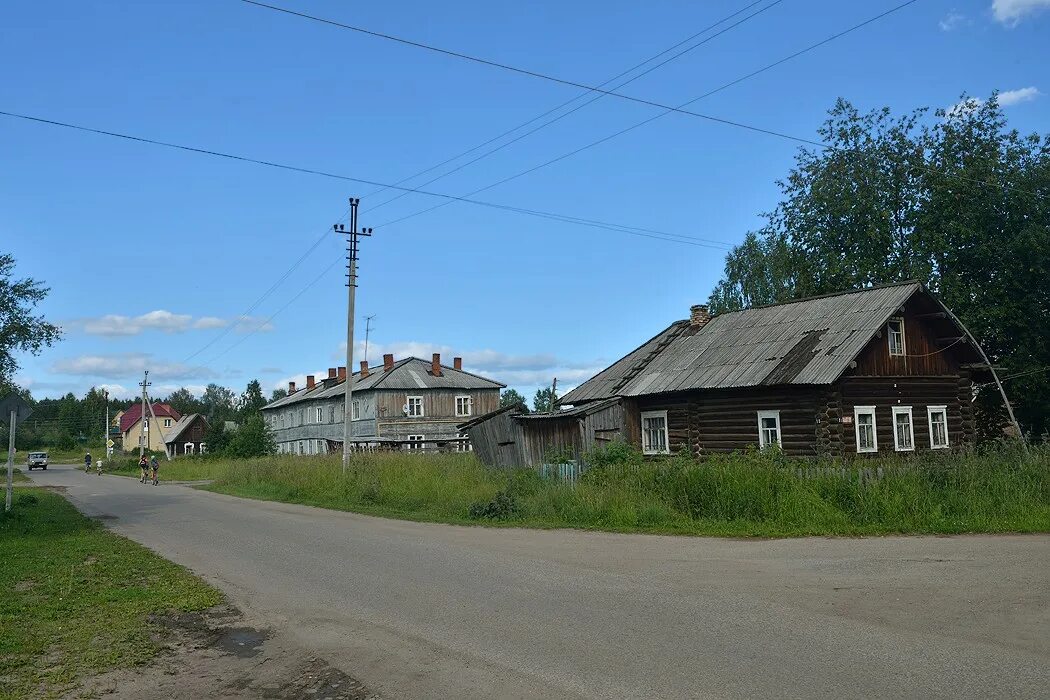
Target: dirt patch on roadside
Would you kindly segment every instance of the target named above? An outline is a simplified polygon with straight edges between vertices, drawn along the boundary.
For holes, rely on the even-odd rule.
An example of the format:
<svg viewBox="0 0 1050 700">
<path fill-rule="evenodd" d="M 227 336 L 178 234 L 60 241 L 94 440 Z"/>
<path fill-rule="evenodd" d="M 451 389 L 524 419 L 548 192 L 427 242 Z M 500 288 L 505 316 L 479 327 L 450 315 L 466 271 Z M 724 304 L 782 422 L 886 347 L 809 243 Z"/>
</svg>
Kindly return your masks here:
<svg viewBox="0 0 1050 700">
<path fill-rule="evenodd" d="M 263 627 L 252 626 L 238 610 L 227 604 L 204 612 L 155 616 L 152 620 L 156 627 L 154 639 L 162 649 L 151 665 L 115 671 L 89 679 L 78 689 L 65 696 L 69 700 L 87 698 L 162 700 L 174 698 L 187 700 L 212 697 L 283 700 L 310 698 L 318 700 L 380 700 L 379 696 L 356 680 Z"/>
</svg>

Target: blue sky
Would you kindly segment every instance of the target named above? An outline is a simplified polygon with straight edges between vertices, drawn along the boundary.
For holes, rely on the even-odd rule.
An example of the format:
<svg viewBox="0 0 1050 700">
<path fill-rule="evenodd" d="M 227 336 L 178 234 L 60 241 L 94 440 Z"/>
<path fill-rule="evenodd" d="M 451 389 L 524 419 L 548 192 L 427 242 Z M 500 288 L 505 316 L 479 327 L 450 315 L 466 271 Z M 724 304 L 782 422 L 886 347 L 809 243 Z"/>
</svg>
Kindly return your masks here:
<svg viewBox="0 0 1050 700">
<path fill-rule="evenodd" d="M 361 196 L 361 224 L 377 229 L 363 244 L 357 320 L 375 314 L 369 355 L 463 355 L 467 366 L 530 394 L 553 377 L 570 388 L 705 300 L 722 270 L 725 247 L 739 241 L 777 201 L 776 179 L 788 172 L 796 146 L 792 142 L 673 113 L 597 147 L 478 195 L 483 200 L 724 242 L 714 248 L 671 242 L 459 203 L 388 226 L 387 222 L 441 202 L 415 193 L 383 205 L 393 193 L 362 185 L 181 152 L 0 117 L 0 249 L 15 254 L 18 274 L 43 279 L 53 290 L 40 310 L 67 330 L 63 341 L 38 357 L 22 357 L 18 380 L 40 398 L 105 384 L 116 396 L 133 394 L 143 369 L 150 369 L 156 395 L 216 381 L 239 390 L 253 377 L 269 388 L 340 363 L 346 299 L 341 270 L 342 241 L 326 231 L 345 211 L 349 196 Z M 127 2 L 36 2 L 5 5 L 0 24 L 0 109 L 384 182 L 395 182 L 468 149 L 577 96 L 583 91 L 284 15 L 233 0 Z M 697 111 L 809 138 L 839 95 L 861 108 L 948 107 L 964 92 L 979 98 L 1003 90 L 1010 125 L 1028 133 L 1050 124 L 1050 0 L 923 0 L 815 51 L 694 104 Z M 274 4 L 589 84 L 600 83 L 750 4 L 749 0 L 493 4 L 471 1 L 378 3 L 274 0 Z M 856 3 L 785 0 L 624 88 L 623 92 L 663 103 L 681 103 L 899 4 L 899 0 Z M 607 96 L 497 153 L 424 188 L 460 196 L 650 117 L 653 108 Z M 254 304 L 320 238 L 321 242 L 268 298 Z"/>
</svg>

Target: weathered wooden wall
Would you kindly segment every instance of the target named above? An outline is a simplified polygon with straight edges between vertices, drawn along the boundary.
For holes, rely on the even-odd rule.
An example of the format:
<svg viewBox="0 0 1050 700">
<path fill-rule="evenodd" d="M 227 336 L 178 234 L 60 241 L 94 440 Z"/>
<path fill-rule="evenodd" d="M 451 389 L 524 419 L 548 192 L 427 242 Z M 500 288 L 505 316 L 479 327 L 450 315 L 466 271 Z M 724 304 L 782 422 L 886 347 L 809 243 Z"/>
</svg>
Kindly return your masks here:
<svg viewBox="0 0 1050 700">
<path fill-rule="evenodd" d="M 470 396 L 472 400 L 472 416 L 479 416 L 495 410 L 499 407 L 499 389 L 470 390 L 421 389 L 417 392 L 402 390 L 390 391 L 377 389 L 375 393 L 378 416 L 381 420 L 404 417 L 403 408 L 407 401 L 408 396 L 423 396 L 424 418 L 455 418 L 462 422 L 466 421 L 468 417 L 457 417 L 455 411 L 455 397 L 460 396 Z"/>
<path fill-rule="evenodd" d="M 639 411 L 667 410 L 670 447 L 672 452 L 686 450 L 695 455 L 731 452 L 759 445 L 757 412 L 761 410 L 780 410 L 781 438 L 783 451 L 789 455 L 810 456 L 817 453 L 817 429 L 818 389 L 792 386 L 738 389 L 700 391 L 640 398 L 635 401 Z M 632 430 L 632 441 L 640 446 L 640 436 Z"/>
<path fill-rule="evenodd" d="M 959 333 L 947 319 L 925 317 L 921 314 L 933 313 L 937 307 L 925 306 L 919 298 L 908 304 L 900 315 L 903 319 L 905 340 L 905 356 L 890 356 L 887 333 L 885 327 L 856 358 L 856 368 L 848 372 L 853 376 L 915 376 L 956 374 L 959 369 L 958 355 L 966 346 L 960 343 L 948 348 L 949 342 L 937 342 L 941 339 L 959 337 Z"/>
</svg>

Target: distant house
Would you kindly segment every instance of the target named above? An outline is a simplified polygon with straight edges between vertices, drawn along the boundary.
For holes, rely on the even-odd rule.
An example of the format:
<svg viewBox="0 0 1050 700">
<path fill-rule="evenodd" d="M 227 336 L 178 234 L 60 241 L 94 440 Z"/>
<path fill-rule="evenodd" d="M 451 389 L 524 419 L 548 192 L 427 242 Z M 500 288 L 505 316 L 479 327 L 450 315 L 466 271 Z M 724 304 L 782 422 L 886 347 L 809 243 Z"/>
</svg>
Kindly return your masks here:
<svg viewBox="0 0 1050 700">
<path fill-rule="evenodd" d="M 618 435 L 650 456 L 683 451 L 696 455 L 777 446 L 790 455 L 866 455 L 952 449 L 975 442 L 974 388 L 977 383 L 999 383 L 983 351 L 957 318 L 919 282 L 904 282 L 710 316 L 706 305 L 693 306 L 689 320 L 677 321 L 560 400 L 574 410 L 524 417 L 505 410 L 463 424 L 480 458 L 492 465 L 534 466 L 548 453 L 565 449 L 577 456 Z"/>
<path fill-rule="evenodd" d="M 181 417 L 166 433 L 165 438 L 166 450 L 169 456 L 204 454 L 207 450 L 205 436 L 209 427 L 206 419 L 202 414 L 193 413 Z"/>
<path fill-rule="evenodd" d="M 148 409 L 146 415 L 146 449 L 153 451 L 165 451 L 165 434 L 181 419 L 181 414 L 170 405 L 158 402 L 151 404 L 152 412 L 156 418 L 156 426 Z M 142 441 L 142 402 L 137 402 L 128 408 L 119 418 L 119 428 L 125 453 L 137 451 Z"/>
<path fill-rule="evenodd" d="M 397 361 L 387 353 L 382 366 L 369 367 L 363 361 L 360 371 L 353 374 L 352 435 L 357 448 L 387 444 L 396 448 L 427 450 L 440 448 L 469 449 L 466 438 L 456 426 L 470 417 L 494 410 L 499 404 L 499 393 L 504 384 L 463 370 L 461 358 L 455 358 L 452 367 L 441 365 L 439 353 L 429 361 L 412 357 Z M 265 406 L 262 411 L 268 426 L 274 434 L 280 453 L 321 454 L 342 449 L 346 368 L 329 368 L 327 378 L 318 381 L 308 375 L 306 389 L 298 389 L 290 382 L 288 395 Z"/>
</svg>

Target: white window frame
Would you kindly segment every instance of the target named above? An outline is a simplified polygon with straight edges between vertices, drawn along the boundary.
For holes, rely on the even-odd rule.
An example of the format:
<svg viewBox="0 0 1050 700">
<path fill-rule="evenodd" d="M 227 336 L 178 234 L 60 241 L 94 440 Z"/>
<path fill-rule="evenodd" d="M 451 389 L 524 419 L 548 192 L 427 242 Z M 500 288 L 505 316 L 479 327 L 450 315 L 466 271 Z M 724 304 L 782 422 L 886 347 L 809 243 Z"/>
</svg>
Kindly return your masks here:
<svg viewBox="0 0 1050 700">
<path fill-rule="evenodd" d="M 889 319 L 886 326 L 887 340 L 887 347 L 889 355 L 893 357 L 901 357 L 905 356 L 907 352 L 906 347 L 905 328 L 904 319 L 901 315 Z M 893 342 L 893 333 L 891 330 L 891 324 L 899 323 L 900 333 L 900 352 L 894 352 Z"/>
<path fill-rule="evenodd" d="M 892 406 L 892 422 L 895 451 L 902 452 L 915 451 L 914 426 L 914 421 L 911 406 Z M 908 419 L 910 443 L 910 447 L 902 447 L 898 438 L 897 419 L 897 415 L 907 415 Z"/>
<path fill-rule="evenodd" d="M 414 418 L 425 417 L 424 401 L 424 397 L 420 395 L 406 396 L 406 404 L 409 408 L 407 415 L 407 417 Z M 418 413 L 413 412 L 414 405 L 413 401 L 418 401 Z"/>
<path fill-rule="evenodd" d="M 299 439 L 298 444 L 298 450 L 297 454 L 301 455 L 304 454 L 304 441 Z"/>
<path fill-rule="evenodd" d="M 172 425 L 172 419 L 168 418 L 164 418 L 164 427 L 169 429 Z"/>
<path fill-rule="evenodd" d="M 351 409 L 352 420 L 359 420 L 361 416 L 360 405 L 359 400 L 352 400 Z"/>
<path fill-rule="evenodd" d="M 184 454 L 190 455 L 194 454 L 194 444 L 191 442 L 186 442 L 184 445 Z"/>
<path fill-rule="evenodd" d="M 762 410 L 757 412 L 757 422 L 760 448 L 765 449 L 771 446 L 766 440 L 762 423 L 764 418 L 773 418 L 775 421 L 777 438 L 776 445 L 782 448 L 782 434 L 780 416 L 780 410 Z"/>
<path fill-rule="evenodd" d="M 472 443 L 468 441 L 466 442 L 456 442 L 455 452 L 469 452 L 473 451 Z M 458 433 L 456 438 L 466 439 L 470 436 L 465 433 Z"/>
<path fill-rule="evenodd" d="M 203 455 L 207 453 L 207 445 L 205 442 L 201 442 L 199 448 L 199 453 Z"/>
<path fill-rule="evenodd" d="M 930 449 L 948 449 L 950 446 L 950 439 L 948 433 L 947 405 L 936 405 L 934 406 L 927 406 L 928 422 L 930 445 Z M 934 443 L 933 417 L 934 413 L 939 413 L 943 414 L 944 434 L 945 443 L 940 445 Z"/>
<path fill-rule="evenodd" d="M 410 443 L 418 443 L 417 445 L 409 444 L 407 449 L 415 451 L 423 451 L 424 449 L 425 435 L 417 434 L 407 435 L 407 441 Z"/>
<path fill-rule="evenodd" d="M 877 424 L 876 407 L 871 405 L 868 406 L 854 406 L 855 439 L 856 451 L 861 454 L 866 453 L 878 453 L 878 447 Z M 868 448 L 861 448 L 860 433 L 860 424 L 859 417 L 862 415 L 871 415 L 872 419 L 872 447 Z"/>
<path fill-rule="evenodd" d="M 457 395 L 455 398 L 455 415 L 459 417 L 472 416 L 472 397 L 469 395 Z M 461 412 L 461 400 L 465 406 L 465 412 Z"/>
<path fill-rule="evenodd" d="M 644 455 L 670 454 L 668 411 L 664 410 L 656 411 L 643 411 L 640 415 L 640 420 L 642 451 Z M 647 418 L 659 418 L 663 420 L 663 432 L 664 444 L 663 449 L 655 448 L 646 444 L 647 431 L 645 427 L 645 422 Z"/>
<path fill-rule="evenodd" d="M 320 424 L 324 422 L 324 412 L 323 407 L 316 407 L 315 413 L 316 423 Z"/>
</svg>

